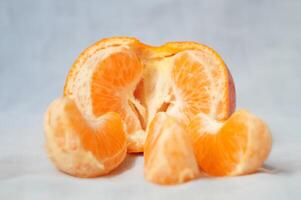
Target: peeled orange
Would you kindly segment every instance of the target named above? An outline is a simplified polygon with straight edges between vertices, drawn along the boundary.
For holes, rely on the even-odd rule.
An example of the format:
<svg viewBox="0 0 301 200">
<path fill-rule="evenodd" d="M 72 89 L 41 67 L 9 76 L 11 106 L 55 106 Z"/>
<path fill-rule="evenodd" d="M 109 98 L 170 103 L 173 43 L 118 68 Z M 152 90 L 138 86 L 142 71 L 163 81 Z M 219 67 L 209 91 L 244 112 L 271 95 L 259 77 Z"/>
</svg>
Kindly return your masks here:
<svg viewBox="0 0 301 200">
<path fill-rule="evenodd" d="M 233 112 L 235 105 L 235 94 L 234 85 L 230 73 L 220 56 L 213 50 L 203 45 L 191 42 L 169 43 L 159 47 L 154 47 L 146 45 L 133 38 L 119 37 L 101 40 L 84 51 L 78 58 L 72 67 L 66 80 L 64 93 L 75 101 L 86 118 L 94 119 L 108 112 L 118 112 L 125 123 L 125 130 L 128 136 L 128 152 L 142 152 L 146 135 L 146 129 L 158 111 L 166 112 L 183 120 L 187 123 L 196 113 L 203 112 L 217 119 L 225 119 Z"/>
<path fill-rule="evenodd" d="M 213 176 L 225 176 L 240 175 L 255 172 L 265 161 L 271 149 L 271 136 L 268 127 L 262 120 L 246 111 L 242 110 L 235 112 L 235 89 L 232 77 L 222 58 L 212 49 L 204 45 L 192 42 L 172 42 L 159 46 L 152 46 L 144 44 L 134 38 L 124 37 L 114 37 L 101 40 L 83 51 L 78 57 L 72 66 L 66 79 L 63 96 L 52 103 L 47 110 L 45 120 L 46 146 L 49 157 L 58 169 L 74 176 L 85 177 L 93 177 L 107 174 L 118 166 L 124 159 L 127 152 L 144 152 L 144 174 L 146 179 L 152 182 L 160 184 L 175 184 L 182 183 L 197 177 L 200 169 Z"/>
</svg>

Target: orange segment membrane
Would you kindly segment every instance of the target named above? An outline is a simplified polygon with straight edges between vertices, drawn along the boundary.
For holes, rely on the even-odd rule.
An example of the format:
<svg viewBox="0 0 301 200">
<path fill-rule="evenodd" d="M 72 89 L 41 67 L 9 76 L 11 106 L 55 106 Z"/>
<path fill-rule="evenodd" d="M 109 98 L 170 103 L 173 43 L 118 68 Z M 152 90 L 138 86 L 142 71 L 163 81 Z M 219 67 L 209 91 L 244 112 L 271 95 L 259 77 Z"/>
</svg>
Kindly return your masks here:
<svg viewBox="0 0 301 200">
<path fill-rule="evenodd" d="M 122 119 L 126 121 L 127 132 L 130 134 L 142 128 L 139 122 L 139 118 L 136 116 L 135 112 L 129 103 L 134 97 L 133 93 L 138 82 L 141 76 L 142 71 L 142 67 L 140 62 L 136 55 L 128 52 L 116 52 L 118 53 L 113 53 L 102 60 L 98 65 L 92 77 L 91 96 L 93 113 L 97 116 L 99 116 L 108 112 L 115 112 L 120 113 Z"/>
<path fill-rule="evenodd" d="M 197 163 L 193 154 L 193 150 L 188 136 L 185 132 L 185 125 L 175 118 L 168 115 L 162 112 L 161 112 L 156 115 L 149 128 L 144 150 L 145 178 L 152 182 L 160 184 L 173 184 L 182 183 L 197 177 L 199 173 Z"/>
<path fill-rule="evenodd" d="M 239 175 L 253 172 L 260 167 L 270 151 L 271 143 L 271 138 L 270 133 L 265 123 L 256 117 L 248 113 L 247 111 L 239 110 L 232 115 L 229 119 L 223 122 L 218 122 L 215 120 L 204 114 L 200 114 L 193 119 L 188 128 L 188 130 L 193 142 L 194 151 L 200 167 L 207 173 L 214 176 Z"/>
<path fill-rule="evenodd" d="M 73 102 L 68 103 L 65 108 L 67 113 L 70 124 L 78 134 L 82 143 L 83 147 L 88 151 L 92 152 L 93 154 L 98 160 L 103 161 L 107 159 L 112 158 L 118 153 L 123 149 L 126 144 L 126 138 L 123 132 L 122 122 L 118 114 L 110 112 L 102 116 L 98 119 L 98 123 L 93 127 L 87 124 L 86 120 L 84 119 Z"/>
</svg>

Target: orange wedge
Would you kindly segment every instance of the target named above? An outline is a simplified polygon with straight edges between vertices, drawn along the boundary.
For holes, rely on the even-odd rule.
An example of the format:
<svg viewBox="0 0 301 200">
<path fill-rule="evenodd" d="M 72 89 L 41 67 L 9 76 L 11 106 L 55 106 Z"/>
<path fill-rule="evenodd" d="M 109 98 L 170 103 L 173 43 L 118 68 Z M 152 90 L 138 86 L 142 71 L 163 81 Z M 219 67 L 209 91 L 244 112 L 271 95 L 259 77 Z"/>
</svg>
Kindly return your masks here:
<svg viewBox="0 0 301 200">
<path fill-rule="evenodd" d="M 233 111 L 235 106 L 235 102 L 233 93 L 235 92 L 232 79 L 226 67 L 221 60 L 212 53 L 211 56 L 208 49 L 208 56 L 205 52 L 197 51 L 187 51 L 180 53 L 175 57 L 174 64 L 171 73 L 172 85 L 172 89 L 174 97 L 174 101 L 171 101 L 172 105 L 168 108 L 167 112 L 174 115 L 186 117 L 186 120 L 190 121 L 194 116 L 200 112 L 204 113 L 216 119 L 226 119 Z"/>
<path fill-rule="evenodd" d="M 260 119 L 244 110 L 238 110 L 227 120 L 222 122 L 214 119 L 202 113 L 196 116 L 191 122 L 187 129 L 192 139 L 194 151 L 199 165 L 207 174 L 214 176 L 230 176 L 247 174 L 257 171 L 262 165 L 267 158 L 271 149 L 272 141 L 270 132 L 266 124 Z"/>
<path fill-rule="evenodd" d="M 93 121 L 91 121 L 84 119 L 73 100 L 69 99 L 67 96 L 56 100 L 50 105 L 46 113 L 44 125 L 46 136 L 46 148 L 50 158 L 58 169 L 73 176 L 82 177 L 94 177 L 106 174 L 118 166 L 124 159 L 126 155 L 127 143 L 126 135 L 123 130 L 121 119 L 118 114 L 110 112 L 103 115 Z"/>
<path fill-rule="evenodd" d="M 64 94 L 75 101 L 83 115 L 87 119 L 92 120 L 99 117 L 108 112 L 115 112 L 119 113 L 124 123 L 128 141 L 128 152 L 142 152 L 146 136 L 146 130 L 155 116 L 157 112 L 165 112 L 182 120 L 187 124 L 198 112 L 203 112 L 216 119 L 222 120 L 228 118 L 235 109 L 235 91 L 232 78 L 225 64 L 219 55 L 212 49 L 203 45 L 191 42 L 178 42 L 168 43 L 159 47 L 155 47 L 143 44 L 134 38 L 122 37 L 115 37 L 102 40 L 96 43 L 84 51 L 78 58 L 72 67 L 66 80 Z"/>
<path fill-rule="evenodd" d="M 144 171 L 146 179 L 152 182 L 160 184 L 175 184 L 182 183 L 197 177 L 199 173 L 197 162 L 196 162 L 190 140 L 185 130 L 185 125 L 173 117 L 160 111 L 154 118 L 149 127 L 148 134 L 145 145 L 144 154 Z"/>
<path fill-rule="evenodd" d="M 83 52 L 79 57 L 71 69 L 67 78 L 65 88 L 65 95 L 75 100 L 86 118 L 93 119 L 98 117 L 108 112 L 118 112 L 125 123 L 126 132 L 129 137 L 129 147 L 131 151 L 142 151 L 145 135 L 137 112 L 143 116 L 145 111 L 143 107 L 140 103 L 134 96 L 135 89 L 142 76 L 142 64 L 134 51 L 129 49 L 128 43 L 135 42 L 135 40 L 127 39 L 121 39 L 111 40 L 107 39 L 95 44 Z"/>
</svg>

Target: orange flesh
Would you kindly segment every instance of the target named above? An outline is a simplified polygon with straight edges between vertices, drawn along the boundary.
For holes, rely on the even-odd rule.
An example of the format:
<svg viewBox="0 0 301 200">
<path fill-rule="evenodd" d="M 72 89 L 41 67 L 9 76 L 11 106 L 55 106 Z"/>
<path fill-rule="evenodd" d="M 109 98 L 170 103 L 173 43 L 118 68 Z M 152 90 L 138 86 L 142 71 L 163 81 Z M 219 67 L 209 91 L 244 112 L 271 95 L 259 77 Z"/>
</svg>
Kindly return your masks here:
<svg viewBox="0 0 301 200">
<path fill-rule="evenodd" d="M 188 118 L 189 119 L 199 112 L 209 113 L 210 109 L 209 104 L 210 99 L 210 95 L 209 90 L 198 90 L 201 88 L 206 88 L 210 83 L 208 79 L 207 75 L 204 71 L 204 67 L 200 64 L 190 58 L 188 54 L 184 54 L 184 55 L 177 59 L 176 58 L 175 65 L 172 71 L 172 78 L 174 81 L 175 86 L 174 90 L 179 90 L 178 92 L 176 91 L 173 93 L 180 93 L 179 95 L 181 99 L 185 104 L 181 111 L 185 113 Z"/>
<path fill-rule="evenodd" d="M 243 127 L 243 125 L 229 123 L 222 128 L 217 134 L 213 133 L 206 134 L 201 136 L 197 138 L 194 145 L 199 149 L 196 152 L 196 156 L 200 165 L 203 170 L 212 172 L 211 175 L 220 176 L 230 174 L 234 170 L 236 166 L 240 161 L 241 157 L 239 156 L 244 154 L 246 148 L 247 142 L 246 127 Z M 239 130 L 239 133 L 234 131 Z"/>
<path fill-rule="evenodd" d="M 96 128 L 92 128 L 86 121 L 82 116 L 74 103 L 66 104 L 65 110 L 66 108 L 67 115 L 71 126 L 79 136 L 82 143 L 84 149 L 93 153 L 93 154 L 99 161 L 103 162 L 112 158 L 122 150 L 126 144 L 126 138 L 123 132 L 122 123 L 120 118 L 118 114 L 112 112 L 102 116 L 103 119 L 96 126 Z M 114 160 L 111 160 L 112 163 L 105 163 L 108 165 L 114 164 Z"/>
<path fill-rule="evenodd" d="M 109 172 L 120 164 L 123 159 L 125 158 L 126 152 L 127 139 L 123 129 L 122 121 L 117 113 L 107 113 L 92 123 L 87 121 L 81 114 L 73 100 L 69 99 L 67 96 L 54 101 L 49 108 L 46 114 L 45 129 L 46 133 L 47 149 L 50 157 L 59 169 L 71 175 L 82 177 L 93 177 L 105 174 Z M 89 157 L 91 152 L 93 157 Z"/>
<path fill-rule="evenodd" d="M 106 58 L 99 63 L 96 70 L 93 75 L 92 79 L 91 94 L 92 106 L 93 112 L 96 116 L 100 116 L 106 113 L 111 111 L 115 112 L 120 113 L 122 118 L 126 121 L 127 126 L 127 132 L 132 133 L 137 130 L 141 129 L 140 124 L 136 122 L 139 120 L 133 112 L 132 108 L 129 104 L 129 98 L 133 96 L 134 90 L 137 83 L 142 72 L 142 67 L 140 62 L 134 54 L 132 55 L 123 52 L 119 52 L 111 55 Z"/>
<path fill-rule="evenodd" d="M 146 135 L 145 131 L 149 125 L 156 113 L 161 111 L 177 117 L 187 123 L 196 113 L 203 112 L 217 119 L 226 119 L 233 111 L 233 107 L 235 99 L 234 85 L 228 82 L 232 80 L 227 68 L 218 54 L 208 47 L 200 44 L 187 42 L 179 43 L 168 43 L 160 47 L 152 47 L 141 43 L 137 40 L 128 38 L 113 38 L 100 41 L 83 52 L 72 68 L 67 78 L 64 92 L 66 96 L 71 96 L 80 106 L 82 110 L 86 110 L 87 104 L 91 106 L 93 117 L 97 117 L 111 111 L 119 113 L 122 119 L 125 123 L 126 132 L 129 137 L 129 141 L 128 152 L 139 152 L 143 151 L 143 145 Z M 89 69 L 84 63 L 89 63 L 92 58 L 98 59 L 95 69 L 93 67 L 91 79 L 88 75 L 82 75 L 82 68 Z M 85 96 L 78 95 L 89 89 L 90 93 Z M 78 82 L 79 77 L 86 77 L 86 81 Z M 106 53 L 105 57 L 98 57 L 100 52 Z M 90 84 L 87 89 L 80 89 Z M 90 105 L 87 101 L 91 101 Z"/>
<path fill-rule="evenodd" d="M 262 121 L 244 111 L 236 111 L 226 122 L 217 122 L 202 114 L 198 115 L 189 125 L 188 130 L 192 138 L 195 155 L 201 168 L 210 175 L 216 176 L 237 175 L 253 172 L 259 168 L 268 155 L 270 150 L 271 140 L 270 135 L 266 126 Z M 260 149 L 255 146 L 259 145 Z M 249 160 L 254 159 L 252 162 Z M 259 138 L 262 141 L 258 141 Z"/>
<path fill-rule="evenodd" d="M 173 117 L 161 112 L 156 115 L 154 119 L 150 124 L 144 150 L 144 161 L 145 169 L 144 167 L 145 178 L 150 181 L 160 184 L 175 184 L 184 182 L 196 178 L 199 173 L 197 163 L 195 159 L 188 135 L 185 132 L 185 125 Z"/>
</svg>

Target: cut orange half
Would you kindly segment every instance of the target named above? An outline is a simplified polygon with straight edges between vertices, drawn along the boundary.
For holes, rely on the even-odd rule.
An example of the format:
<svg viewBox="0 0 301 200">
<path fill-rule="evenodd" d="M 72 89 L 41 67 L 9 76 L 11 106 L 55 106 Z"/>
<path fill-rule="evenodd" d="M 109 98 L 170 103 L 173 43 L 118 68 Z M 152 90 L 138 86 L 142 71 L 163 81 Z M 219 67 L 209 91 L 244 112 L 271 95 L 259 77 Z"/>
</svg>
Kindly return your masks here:
<svg viewBox="0 0 301 200">
<path fill-rule="evenodd" d="M 126 155 L 127 141 L 125 133 L 123 129 L 121 119 L 117 113 L 110 112 L 103 115 L 97 119 L 91 121 L 84 119 L 73 100 L 69 99 L 67 96 L 54 101 L 49 107 L 46 113 L 44 125 L 46 136 L 46 148 L 50 158 L 58 169 L 73 176 L 82 177 L 94 177 L 106 174 L 117 167 L 124 159 Z"/>
<path fill-rule="evenodd" d="M 84 117 L 90 120 L 97 118 L 108 112 L 114 112 L 119 113 L 124 124 L 128 140 L 128 152 L 142 152 L 146 136 L 146 130 L 157 112 L 165 112 L 182 120 L 186 124 L 197 114 L 201 112 L 206 114 L 215 119 L 221 120 L 226 119 L 235 109 L 235 91 L 232 78 L 225 64 L 219 55 L 212 49 L 200 44 L 189 42 L 180 42 L 168 43 L 159 47 L 154 47 L 146 45 L 133 38 L 118 37 L 101 40 L 84 51 L 78 58 L 72 67 L 66 80 L 64 94 L 75 101 Z"/>
<path fill-rule="evenodd" d="M 144 173 L 146 179 L 152 182 L 160 184 L 177 184 L 182 183 L 197 177 L 199 173 L 198 165 L 195 159 L 191 143 L 185 129 L 185 125 L 179 121 L 174 117 L 170 116 L 166 113 L 160 112 L 154 118 L 149 127 L 148 134 L 145 145 L 144 154 Z"/>
<path fill-rule="evenodd" d="M 192 139 L 195 154 L 200 167 L 208 174 L 214 176 L 230 176 L 247 174 L 254 172 L 260 168 L 270 153 L 272 141 L 270 132 L 266 124 L 260 119 L 244 110 L 238 110 L 229 119 L 223 122 L 213 119 L 202 113 L 196 116 L 191 122 L 187 130 Z"/>
</svg>

